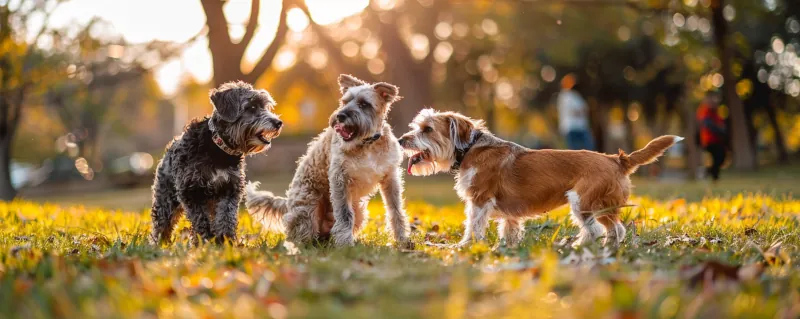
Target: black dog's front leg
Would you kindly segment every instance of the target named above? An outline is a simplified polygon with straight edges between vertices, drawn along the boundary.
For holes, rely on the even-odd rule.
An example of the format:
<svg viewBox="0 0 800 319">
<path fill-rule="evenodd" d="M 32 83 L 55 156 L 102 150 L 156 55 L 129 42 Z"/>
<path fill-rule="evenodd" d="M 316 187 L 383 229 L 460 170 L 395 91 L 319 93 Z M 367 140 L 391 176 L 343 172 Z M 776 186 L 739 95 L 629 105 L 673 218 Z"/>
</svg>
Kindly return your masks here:
<svg viewBox="0 0 800 319">
<path fill-rule="evenodd" d="M 192 226 L 193 238 L 193 243 L 198 244 L 198 238 L 205 240 L 211 239 L 214 235 L 211 230 L 211 223 L 209 215 L 209 208 L 208 201 L 203 190 L 195 186 L 187 188 L 182 188 L 178 190 L 178 196 L 181 203 L 184 208 L 186 217 L 188 218 Z"/>
<path fill-rule="evenodd" d="M 214 220 L 211 229 L 216 238 L 216 242 L 220 244 L 224 243 L 227 240 L 231 242 L 236 242 L 236 233 L 238 222 L 238 210 L 240 199 L 240 192 L 236 192 L 220 199 L 216 203 Z"/>
</svg>

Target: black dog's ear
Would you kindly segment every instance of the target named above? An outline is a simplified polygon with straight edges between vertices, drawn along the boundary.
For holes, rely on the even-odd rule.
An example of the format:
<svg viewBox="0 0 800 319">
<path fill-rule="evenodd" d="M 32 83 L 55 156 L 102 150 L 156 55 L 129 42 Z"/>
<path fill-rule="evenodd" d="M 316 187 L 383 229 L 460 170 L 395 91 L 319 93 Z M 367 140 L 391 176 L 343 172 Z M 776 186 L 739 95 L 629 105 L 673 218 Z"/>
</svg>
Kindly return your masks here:
<svg viewBox="0 0 800 319">
<path fill-rule="evenodd" d="M 384 82 L 381 82 L 373 84 L 373 88 L 386 103 L 393 103 L 403 98 L 399 96 L 399 89 L 397 86 Z"/>
<path fill-rule="evenodd" d="M 214 112 L 223 120 L 227 122 L 233 122 L 238 118 L 241 110 L 241 107 L 238 95 L 235 89 L 215 89 L 217 88 L 211 90 L 209 95 L 211 102 L 214 107 Z"/>
<path fill-rule="evenodd" d="M 341 74 L 338 78 L 338 82 L 340 89 L 340 94 L 344 94 L 349 88 L 366 84 L 367 83 L 351 75 L 345 74 Z"/>
</svg>

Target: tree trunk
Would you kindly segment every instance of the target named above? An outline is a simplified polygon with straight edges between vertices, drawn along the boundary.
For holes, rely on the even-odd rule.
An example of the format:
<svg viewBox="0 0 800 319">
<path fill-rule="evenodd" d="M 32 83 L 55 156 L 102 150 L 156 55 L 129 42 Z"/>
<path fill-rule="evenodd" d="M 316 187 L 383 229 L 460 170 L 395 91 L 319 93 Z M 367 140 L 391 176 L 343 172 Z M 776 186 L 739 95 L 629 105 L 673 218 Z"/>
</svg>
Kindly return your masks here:
<svg viewBox="0 0 800 319">
<path fill-rule="evenodd" d="M 0 200 L 7 201 L 13 200 L 16 195 L 16 191 L 11 182 L 11 141 L 5 136 L 0 139 Z"/>
<path fill-rule="evenodd" d="M 606 110 L 608 109 L 606 105 L 596 101 L 596 100 L 591 99 L 588 101 L 589 105 L 589 114 L 590 126 L 595 144 L 595 151 L 602 152 L 606 151 L 606 128 L 608 124 L 608 119 Z"/>
<path fill-rule="evenodd" d="M 781 93 L 778 93 L 778 96 L 773 95 L 766 107 L 766 111 L 770 125 L 773 129 L 774 133 L 774 141 L 778 155 L 777 161 L 781 164 L 788 163 L 789 157 L 783 134 L 778 123 L 776 111 L 779 103 L 781 103 L 785 96 Z"/>
<path fill-rule="evenodd" d="M 701 166 L 702 151 L 698 146 L 696 138 L 698 130 L 698 126 L 695 117 L 695 108 L 685 100 L 679 113 L 684 124 L 685 128 L 685 139 L 684 144 L 686 148 L 686 168 L 689 180 L 695 180 L 697 177 L 697 168 Z"/>
<path fill-rule="evenodd" d="M 733 159 L 734 167 L 738 169 L 749 170 L 755 170 L 757 167 L 756 155 L 748 133 L 748 125 L 744 107 L 735 90 L 736 80 L 731 70 L 733 52 L 728 43 L 728 26 L 723 14 L 724 0 L 712 0 L 711 4 L 713 32 L 721 64 L 721 73 L 724 79 L 723 90 L 730 111 L 731 123 L 729 130 L 732 139 L 731 142 L 733 150 Z"/>
<path fill-rule="evenodd" d="M 432 87 L 430 79 L 416 78 L 414 76 L 405 74 L 398 70 L 404 67 L 403 65 L 397 65 L 394 69 L 391 77 L 387 81 L 400 87 L 400 94 L 404 98 L 395 104 L 389 114 L 389 121 L 393 128 L 395 134 L 399 136 L 407 131 L 407 126 L 422 108 L 427 107 L 433 107 Z"/>
</svg>

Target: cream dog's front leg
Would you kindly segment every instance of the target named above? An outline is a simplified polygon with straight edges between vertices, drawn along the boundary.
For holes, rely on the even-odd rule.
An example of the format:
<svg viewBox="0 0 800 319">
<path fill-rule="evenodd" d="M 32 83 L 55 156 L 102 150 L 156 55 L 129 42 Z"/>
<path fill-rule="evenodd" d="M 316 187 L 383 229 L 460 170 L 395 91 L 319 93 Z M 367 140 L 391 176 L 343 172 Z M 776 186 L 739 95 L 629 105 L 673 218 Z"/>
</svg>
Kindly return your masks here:
<svg viewBox="0 0 800 319">
<path fill-rule="evenodd" d="M 342 168 L 341 162 L 332 162 L 328 174 L 331 197 L 331 203 L 333 207 L 333 213 L 335 220 L 334 224 L 331 230 L 331 236 L 336 246 L 351 246 L 355 243 L 353 234 L 355 222 L 355 215 L 354 211 L 348 190 L 349 180 Z"/>
<path fill-rule="evenodd" d="M 391 230 L 397 245 L 401 247 L 408 246 L 408 234 L 409 228 L 408 219 L 403 204 L 403 196 L 402 198 L 403 186 L 402 174 L 396 167 L 388 173 L 381 182 L 381 195 L 384 202 L 386 213 L 386 218 L 387 228 Z"/>
</svg>

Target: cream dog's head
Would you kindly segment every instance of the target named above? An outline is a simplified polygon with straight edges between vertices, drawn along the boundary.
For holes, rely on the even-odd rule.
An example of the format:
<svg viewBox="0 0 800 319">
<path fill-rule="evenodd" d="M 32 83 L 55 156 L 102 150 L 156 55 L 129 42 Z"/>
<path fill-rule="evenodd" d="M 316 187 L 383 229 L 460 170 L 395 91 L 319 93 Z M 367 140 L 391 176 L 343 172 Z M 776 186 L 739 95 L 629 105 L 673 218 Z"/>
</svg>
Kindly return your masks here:
<svg viewBox="0 0 800 319">
<path fill-rule="evenodd" d="M 382 82 L 370 84 L 350 75 L 343 74 L 339 76 L 338 81 L 342 95 L 339 107 L 330 117 L 329 124 L 346 144 L 352 143 L 360 143 L 365 139 L 373 138 L 375 134 L 380 134 L 384 123 L 393 103 L 401 100 L 398 87 L 391 84 Z"/>
<path fill-rule="evenodd" d="M 482 120 L 475 120 L 455 112 L 438 112 L 432 109 L 422 109 L 409 126 L 412 129 L 399 139 L 399 143 L 409 157 L 407 173 L 417 176 L 426 176 L 441 172 L 448 172 L 455 161 L 456 151 L 468 148 L 474 141 L 476 133 L 486 129 Z"/>
</svg>

